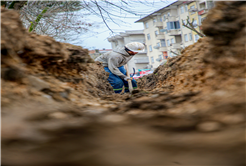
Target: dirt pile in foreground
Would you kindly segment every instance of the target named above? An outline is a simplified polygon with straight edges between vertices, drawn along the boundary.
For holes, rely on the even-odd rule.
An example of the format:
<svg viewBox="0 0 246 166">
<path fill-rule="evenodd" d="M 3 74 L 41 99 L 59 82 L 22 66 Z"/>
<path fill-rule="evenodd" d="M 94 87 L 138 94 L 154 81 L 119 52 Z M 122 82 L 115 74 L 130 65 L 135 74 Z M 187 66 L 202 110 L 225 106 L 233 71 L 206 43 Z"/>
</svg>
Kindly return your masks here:
<svg viewBox="0 0 246 166">
<path fill-rule="evenodd" d="M 2 159 L 3 165 L 108 165 L 245 165 L 244 137 L 245 123 L 245 74 L 245 20 L 246 2 L 219 2 L 215 8 L 211 10 L 203 27 L 206 38 L 200 39 L 198 43 L 188 47 L 184 50 L 183 54 L 170 60 L 167 64 L 159 67 L 154 74 L 146 77 L 139 84 L 142 89 L 131 97 L 112 95 L 112 90 L 106 81 L 107 77 L 100 66 L 93 64 L 88 64 L 87 55 L 83 49 L 73 46 L 56 42 L 52 38 L 30 34 L 38 41 L 43 41 L 44 48 L 36 52 L 47 50 L 47 53 L 30 54 L 32 46 L 27 49 L 26 42 L 30 36 L 24 31 L 20 29 L 18 47 L 11 46 L 11 38 L 1 36 L 2 47 Z M 2 23 L 6 23 L 3 18 L 11 15 L 13 23 L 2 25 L 2 32 L 12 29 L 10 25 L 19 24 L 17 17 L 13 12 L 2 10 Z M 63 47 L 49 52 L 48 45 Z M 46 40 L 50 43 L 45 46 Z M 62 53 L 58 52 L 63 49 Z"/>
<path fill-rule="evenodd" d="M 4 105 L 8 103 L 3 101 L 9 101 L 9 97 L 20 97 L 15 93 L 22 93 L 26 98 L 41 97 L 46 94 L 45 98 L 50 97 L 58 101 L 72 101 L 79 100 L 82 98 L 104 98 L 108 95 L 112 95 L 113 90 L 107 80 L 108 75 L 101 66 L 92 63 L 93 61 L 88 54 L 88 50 L 79 47 L 64 43 L 59 43 L 52 38 L 47 36 L 41 36 L 34 34 L 29 34 L 22 26 L 18 14 L 13 11 L 2 9 L 2 20 L 1 24 L 2 28 L 1 48 L 2 58 L 2 86 L 4 87 L 2 92 L 3 104 Z"/>
</svg>

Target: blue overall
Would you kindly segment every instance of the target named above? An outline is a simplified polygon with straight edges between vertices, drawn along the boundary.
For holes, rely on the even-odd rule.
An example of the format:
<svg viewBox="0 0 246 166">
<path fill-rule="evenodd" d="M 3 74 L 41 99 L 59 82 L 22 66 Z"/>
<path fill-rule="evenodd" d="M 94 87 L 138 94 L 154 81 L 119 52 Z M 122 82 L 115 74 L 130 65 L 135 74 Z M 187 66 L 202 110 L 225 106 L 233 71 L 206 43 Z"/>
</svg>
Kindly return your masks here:
<svg viewBox="0 0 246 166">
<path fill-rule="evenodd" d="M 124 80 L 123 80 L 118 76 L 114 74 L 110 71 L 108 67 L 104 67 L 104 70 L 109 73 L 110 73 L 108 79 L 109 82 L 113 88 L 114 92 L 117 93 L 121 93 L 123 86 L 125 86 L 125 92 L 129 92 L 128 82 Z M 120 71 L 121 72 L 125 75 L 126 75 L 126 71 L 124 67 L 125 66 L 122 66 L 118 68 Z M 133 79 L 132 82 L 133 89 L 136 89 L 137 88 L 137 84 L 136 80 Z"/>
</svg>

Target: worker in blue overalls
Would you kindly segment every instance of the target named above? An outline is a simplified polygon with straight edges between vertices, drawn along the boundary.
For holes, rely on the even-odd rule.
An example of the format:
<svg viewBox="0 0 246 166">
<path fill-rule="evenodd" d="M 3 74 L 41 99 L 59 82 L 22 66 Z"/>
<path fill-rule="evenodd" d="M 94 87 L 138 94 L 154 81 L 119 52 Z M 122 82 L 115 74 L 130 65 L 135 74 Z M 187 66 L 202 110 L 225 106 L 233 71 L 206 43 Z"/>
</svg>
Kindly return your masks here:
<svg viewBox="0 0 246 166">
<path fill-rule="evenodd" d="M 111 85 L 112 86 L 115 93 L 121 93 L 123 86 L 125 86 L 125 92 L 129 92 L 128 83 L 127 81 L 130 80 L 132 81 L 133 89 L 137 89 L 137 83 L 132 77 L 132 79 L 126 76 L 126 71 L 124 67 L 125 64 L 132 59 L 133 56 L 139 52 L 144 52 L 145 48 L 144 44 L 139 42 L 131 42 L 122 47 L 118 47 L 112 51 L 106 53 L 102 55 L 95 59 L 95 61 L 103 62 L 102 63 L 103 67 L 104 65 L 104 70 L 109 73 L 110 73 L 109 76 L 108 80 Z"/>
</svg>

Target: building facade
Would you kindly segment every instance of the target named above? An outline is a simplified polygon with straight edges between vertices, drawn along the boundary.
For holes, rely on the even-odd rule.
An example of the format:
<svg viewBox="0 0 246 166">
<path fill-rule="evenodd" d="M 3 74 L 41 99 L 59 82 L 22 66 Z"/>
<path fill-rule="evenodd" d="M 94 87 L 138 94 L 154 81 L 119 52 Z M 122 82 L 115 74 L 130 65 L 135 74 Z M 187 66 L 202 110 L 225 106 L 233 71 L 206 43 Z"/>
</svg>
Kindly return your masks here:
<svg viewBox="0 0 246 166">
<path fill-rule="evenodd" d="M 186 24 L 188 17 L 190 22 L 194 19 L 193 24 L 197 31 L 201 32 L 200 26 L 202 22 L 206 17 L 207 11 L 213 7 L 213 1 L 199 0 L 201 1 L 177 1 L 169 5 L 138 20 L 134 23 L 144 23 L 144 33 L 146 42 L 147 50 L 147 54 L 150 63 L 149 66 L 153 70 L 166 61 L 167 57 L 172 57 L 180 54 L 181 50 L 190 45 L 194 43 L 199 39 L 199 35 L 193 31 L 183 25 L 182 23 Z"/>
<path fill-rule="evenodd" d="M 106 49 L 104 48 L 100 50 L 99 49 L 91 50 L 89 50 L 89 54 L 92 59 L 95 59 L 101 55 L 107 52 L 112 51 L 112 49 Z"/>
<path fill-rule="evenodd" d="M 144 34 L 143 30 L 133 30 L 131 31 L 127 31 L 119 33 L 119 35 L 111 36 L 113 37 L 108 38 L 108 40 L 111 44 L 113 50 L 114 49 L 119 46 L 119 47 L 123 47 L 124 46 L 128 43 L 133 42 L 138 42 L 145 43 Z M 133 56 L 133 57 L 128 63 L 129 72 L 132 74 L 133 74 L 133 68 L 135 69 L 135 73 L 140 70 L 145 69 L 146 69 L 148 64 L 149 64 L 149 60 L 148 59 L 146 49 L 145 52 L 140 52 L 137 54 Z"/>
</svg>

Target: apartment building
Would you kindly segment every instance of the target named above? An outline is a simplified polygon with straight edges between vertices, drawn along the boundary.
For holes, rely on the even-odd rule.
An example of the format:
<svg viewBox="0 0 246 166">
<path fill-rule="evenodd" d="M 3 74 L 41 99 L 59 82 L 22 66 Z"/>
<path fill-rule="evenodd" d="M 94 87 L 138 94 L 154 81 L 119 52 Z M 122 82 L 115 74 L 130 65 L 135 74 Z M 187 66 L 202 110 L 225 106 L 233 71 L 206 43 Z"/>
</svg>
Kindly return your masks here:
<svg viewBox="0 0 246 166">
<path fill-rule="evenodd" d="M 113 50 L 114 49 L 119 46 L 121 47 L 131 42 L 138 42 L 145 43 L 144 34 L 143 30 L 130 30 L 132 31 L 127 31 L 119 33 L 119 35 L 111 36 L 113 37 L 108 38 L 108 40 L 111 44 Z M 146 51 L 144 52 L 140 52 L 137 54 L 133 56 L 133 57 L 128 63 L 129 72 L 132 74 L 133 72 L 133 68 L 135 68 L 135 72 L 139 71 L 143 69 L 147 69 L 147 64 L 148 66 L 149 62 L 147 55 L 147 53 Z"/>
<path fill-rule="evenodd" d="M 186 23 L 188 16 L 190 21 L 194 20 L 193 25 L 195 25 L 197 30 L 200 31 L 200 26 L 202 22 L 206 17 L 207 12 L 213 5 L 209 2 L 205 0 L 201 0 L 199 1 L 177 1 L 146 16 L 136 21 L 135 23 L 140 23 L 140 22 L 144 24 L 144 32 L 147 46 L 148 50 L 147 55 L 149 58 L 150 64 L 149 64 L 152 69 L 153 70 L 158 67 L 161 63 L 165 63 L 167 57 L 171 57 L 175 56 L 180 53 L 182 49 L 196 42 L 200 38 L 196 33 L 182 25 L 183 22 Z"/>
<path fill-rule="evenodd" d="M 107 52 L 112 51 L 112 49 L 108 49 L 102 48 L 104 49 L 99 49 L 89 50 L 89 54 L 92 59 L 95 59 L 101 55 Z"/>
</svg>

